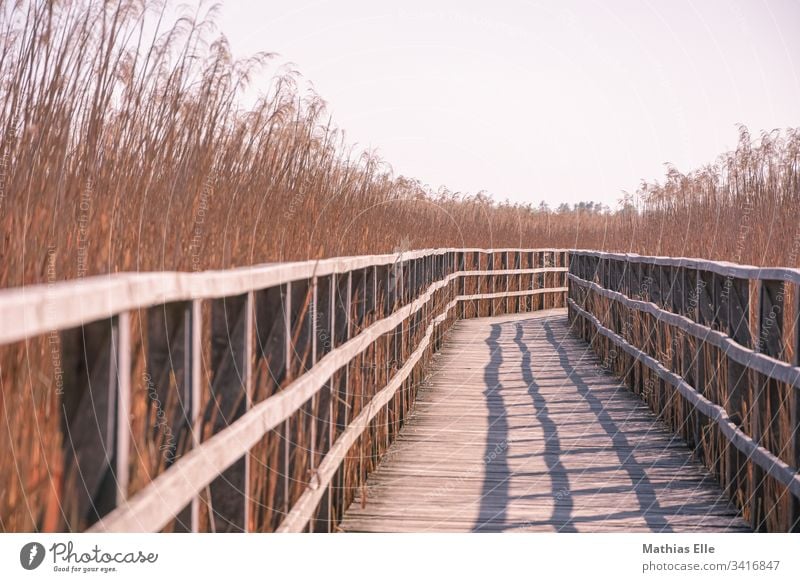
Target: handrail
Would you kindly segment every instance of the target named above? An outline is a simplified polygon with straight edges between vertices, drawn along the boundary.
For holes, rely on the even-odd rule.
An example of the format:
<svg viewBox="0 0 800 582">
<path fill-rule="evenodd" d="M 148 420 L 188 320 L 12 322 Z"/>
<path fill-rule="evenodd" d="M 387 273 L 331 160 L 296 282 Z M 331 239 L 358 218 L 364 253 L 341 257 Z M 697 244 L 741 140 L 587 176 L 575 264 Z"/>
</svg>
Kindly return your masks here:
<svg viewBox="0 0 800 582">
<path fill-rule="evenodd" d="M 161 272 L 119 273 L 90 277 L 83 279 L 0 290 L 0 345 L 54 330 L 58 330 L 109 317 L 115 314 L 159 304 L 226 297 L 306 279 L 344 273 L 363 268 L 396 264 L 424 257 L 439 256 L 454 252 L 487 254 L 513 252 L 529 253 L 538 252 L 566 253 L 563 249 L 432 249 L 380 255 L 344 257 L 296 262 L 268 264 L 225 270 L 194 272 Z"/>
<path fill-rule="evenodd" d="M 171 470 L 159 477 L 137 495 L 96 524 L 90 531 L 105 532 L 157 531 L 164 527 L 176 513 L 217 476 L 255 445 L 259 438 L 286 420 L 323 387 L 337 369 L 341 369 L 379 337 L 420 309 L 443 284 L 439 283 L 431 286 L 423 301 L 418 300 L 390 317 L 379 321 L 339 348 L 330 353 L 309 372 L 288 386 L 284 391 L 257 405 L 238 420 L 179 460 Z M 369 412 L 354 419 L 326 457 L 318 472 L 314 491 L 329 484 L 330 478 L 347 451 L 369 422 L 408 376 L 430 344 L 430 337 L 436 327 L 446 319 L 446 315 L 462 300 L 506 298 L 506 293 L 457 296 L 429 326 L 423 339 L 404 365 L 381 392 L 370 401 Z M 303 500 L 303 507 L 290 513 L 279 531 L 300 531 L 310 517 L 309 501 Z M 567 287 L 531 290 L 522 293 L 530 295 L 553 292 L 566 293 Z M 321 492 L 307 494 L 312 500 L 319 501 Z"/>
<path fill-rule="evenodd" d="M 765 354 L 740 345 L 724 333 L 696 323 L 684 316 L 676 314 L 660 308 L 655 303 L 632 299 L 620 293 L 606 289 L 594 282 L 584 280 L 569 273 L 569 281 L 622 304 L 633 309 L 650 314 L 665 322 L 690 334 L 698 340 L 708 342 L 720 349 L 729 357 L 741 365 L 755 370 L 764 375 L 789 385 L 796 389 L 800 389 L 800 367 L 792 365 Z"/>
<path fill-rule="evenodd" d="M 800 284 L 800 269 L 787 267 L 762 267 L 708 259 L 681 257 L 650 256 L 631 253 L 619 253 L 588 250 L 571 250 L 570 252 L 577 256 L 590 256 L 602 259 L 612 259 L 632 263 L 706 270 L 727 277 L 735 277 L 754 280 L 775 279 L 781 279 Z"/>
<path fill-rule="evenodd" d="M 629 386 L 694 447 L 756 530 L 795 531 L 800 527 L 800 369 L 798 365 L 800 302 L 800 269 L 760 268 L 721 262 L 571 250 L 567 315 L 578 333 L 592 345 L 606 364 L 624 377 Z"/>
<path fill-rule="evenodd" d="M 181 514 L 194 531 L 221 526 L 237 531 L 333 529 L 364 473 L 353 481 L 351 448 L 360 448 L 359 458 L 379 458 L 405 417 L 432 353 L 438 349 L 443 333 L 459 318 L 565 306 L 568 251 L 557 249 L 435 249 L 388 255 L 339 258 L 198 273 L 127 273 L 55 284 L 0 291 L 0 344 L 48 336 L 48 344 L 64 350 L 71 341 L 91 370 L 64 383 L 72 388 L 83 383 L 97 415 L 107 419 L 84 434 L 82 442 L 99 437 L 101 454 L 75 452 L 77 470 L 97 476 L 86 480 L 86 499 L 76 505 L 78 513 L 95 504 L 98 490 L 91 487 L 110 468 L 118 493 L 110 511 L 98 520 L 66 525 L 91 531 L 158 531 L 171 528 Z M 148 398 L 173 399 L 165 390 L 177 390 L 182 414 L 172 425 L 190 442 L 182 451 L 174 444 L 175 458 L 136 491 L 131 490 L 131 452 L 156 448 L 162 441 L 137 442 L 155 435 L 135 428 L 130 416 L 137 393 L 132 386 L 134 368 L 148 378 L 173 378 L 173 384 L 148 387 Z M 133 324 L 147 343 L 135 346 L 130 342 Z M 282 454 L 259 458 L 263 451 L 277 446 Z M 173 422 L 158 408 L 158 422 Z M 70 439 L 86 427 L 70 426 Z M 87 352 L 100 344 L 105 351 L 98 355 Z M 76 342 L 62 334 L 77 330 Z M 204 375 L 201 362 L 211 366 Z M 214 416 L 228 419 L 223 426 Z"/>
</svg>

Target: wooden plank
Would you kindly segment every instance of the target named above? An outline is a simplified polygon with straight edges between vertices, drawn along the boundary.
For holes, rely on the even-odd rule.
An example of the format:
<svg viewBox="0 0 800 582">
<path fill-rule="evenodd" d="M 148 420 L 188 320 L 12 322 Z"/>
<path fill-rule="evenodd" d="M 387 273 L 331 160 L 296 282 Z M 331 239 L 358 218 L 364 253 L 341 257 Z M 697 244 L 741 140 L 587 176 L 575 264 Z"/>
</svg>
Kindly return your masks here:
<svg viewBox="0 0 800 582">
<path fill-rule="evenodd" d="M 779 360 L 785 360 L 785 348 L 783 344 L 784 328 L 784 300 L 785 294 L 784 281 L 762 280 L 759 289 L 759 304 L 758 309 L 759 317 L 758 332 L 756 340 L 756 347 L 757 351 Z"/>
<path fill-rule="evenodd" d="M 248 411 L 253 407 L 254 395 L 253 371 L 255 331 L 254 327 L 255 307 L 255 292 L 251 291 L 246 294 L 244 310 L 243 340 L 242 371 L 245 396 L 245 410 Z M 244 504 L 244 532 L 254 532 L 254 523 L 252 507 L 253 499 L 251 484 L 252 459 L 249 451 L 244 454 L 245 467 L 243 488 Z"/>
</svg>

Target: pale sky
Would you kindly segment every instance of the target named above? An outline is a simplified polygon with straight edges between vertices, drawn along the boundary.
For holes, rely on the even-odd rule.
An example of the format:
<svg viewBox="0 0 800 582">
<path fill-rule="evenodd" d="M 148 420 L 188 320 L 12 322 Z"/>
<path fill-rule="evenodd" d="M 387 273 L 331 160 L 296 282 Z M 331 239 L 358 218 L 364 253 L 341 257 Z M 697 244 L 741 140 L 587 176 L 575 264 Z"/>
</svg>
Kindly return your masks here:
<svg viewBox="0 0 800 582">
<path fill-rule="evenodd" d="M 435 188 L 443 184 L 456 191 L 487 191 L 500 200 L 558 203 L 592 199 L 614 206 L 622 190 L 634 191 L 641 179 L 662 178 L 668 161 L 685 171 L 713 161 L 719 153 L 735 147 L 738 123 L 745 123 L 754 134 L 774 128 L 800 126 L 800 0 L 590 1 L 384 1 L 230 0 L 223 2 L 219 29 L 229 37 L 235 57 L 265 51 L 281 53 L 279 62 L 292 62 L 328 104 L 335 123 L 346 131 L 347 141 L 376 151 L 400 174 L 415 177 Z"/>
</svg>

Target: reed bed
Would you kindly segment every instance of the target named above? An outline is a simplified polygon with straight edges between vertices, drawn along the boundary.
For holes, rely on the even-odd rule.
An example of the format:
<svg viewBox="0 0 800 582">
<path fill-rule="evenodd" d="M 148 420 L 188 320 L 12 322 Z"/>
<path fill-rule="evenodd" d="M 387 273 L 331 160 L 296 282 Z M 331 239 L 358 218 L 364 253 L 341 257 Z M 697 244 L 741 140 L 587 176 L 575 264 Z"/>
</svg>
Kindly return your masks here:
<svg viewBox="0 0 800 582">
<path fill-rule="evenodd" d="M 737 149 L 705 168 L 684 175 L 671 167 L 662 183 L 644 183 L 634 195 L 625 195 L 617 211 L 599 211 L 596 205 L 553 211 L 542 205 L 498 203 L 485 193 L 461 194 L 395 174 L 379 156 L 350 147 L 327 114 L 322 98 L 306 90 L 295 72 L 280 68 L 252 106 L 242 107 L 242 96 L 275 60 L 270 52 L 235 61 L 225 38 L 214 30 L 215 9 L 198 9 L 168 23 L 168 5 L 141 0 L 0 1 L 0 289 L 123 271 L 216 269 L 276 261 L 442 247 L 569 247 L 706 257 L 750 263 L 800 266 L 800 130 L 765 133 L 755 141 L 743 127 Z M 40 337 L 0 349 L 0 468 L 0 530 L 63 529 L 77 519 L 62 507 L 63 492 L 78 476 L 64 474 L 60 399 L 53 387 L 57 364 L 50 349 L 64 339 Z M 159 441 L 152 433 L 156 421 L 152 393 L 146 381 L 134 385 L 135 432 L 140 435 L 139 466 L 133 468 L 132 485 L 138 489 L 165 467 Z M 134 374 L 146 378 L 148 313 L 134 318 Z M 154 379 L 161 388 L 175 386 L 176 378 Z M 170 411 L 177 403 L 164 400 Z"/>
</svg>

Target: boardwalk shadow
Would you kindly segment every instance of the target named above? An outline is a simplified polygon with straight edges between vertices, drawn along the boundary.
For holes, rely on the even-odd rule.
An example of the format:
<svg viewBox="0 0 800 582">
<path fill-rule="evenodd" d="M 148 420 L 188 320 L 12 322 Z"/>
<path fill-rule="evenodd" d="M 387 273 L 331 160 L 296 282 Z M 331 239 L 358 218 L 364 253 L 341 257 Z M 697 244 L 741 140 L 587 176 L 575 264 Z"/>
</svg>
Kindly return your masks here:
<svg viewBox="0 0 800 582">
<path fill-rule="evenodd" d="M 538 454 L 542 455 L 550 482 L 550 492 L 535 496 L 545 502 L 549 499 L 553 505 L 552 514 L 539 525 L 552 525 L 558 532 L 576 532 L 576 524 L 594 522 L 626 516 L 641 516 L 650 530 L 656 532 L 671 532 L 672 528 L 662 514 L 655 488 L 649 479 L 645 468 L 633 456 L 633 449 L 626 435 L 616 423 L 600 398 L 591 391 L 585 373 L 576 368 L 575 355 L 570 355 L 550 321 L 533 322 L 536 331 L 542 330 L 549 346 L 547 358 L 558 363 L 562 370 L 566 390 L 577 390 L 595 417 L 597 428 L 608 436 L 619 461 L 614 467 L 625 472 L 632 484 L 625 489 L 632 490 L 638 502 L 638 507 L 612 514 L 590 517 L 576 518 L 573 514 L 577 493 L 570 490 L 569 473 L 563 463 L 563 456 L 574 452 L 562 450 L 557 424 L 550 415 L 547 401 L 532 370 L 532 352 L 527 342 L 525 321 L 492 324 L 490 335 L 485 341 L 490 350 L 490 360 L 484 371 L 485 389 L 483 393 L 488 411 L 488 430 L 483 461 L 484 473 L 479 510 L 472 531 L 498 531 L 538 525 L 536 519 L 519 525 L 507 521 L 510 499 L 510 481 L 512 474 L 509 464 L 509 412 L 518 415 L 520 410 L 508 411 L 502 392 L 503 388 L 500 373 L 504 360 L 503 347 L 500 341 L 503 331 L 513 326 L 515 343 L 518 349 L 513 358 L 521 355 L 520 370 L 533 406 L 535 421 L 543 434 L 543 439 L 536 442 L 544 447 Z M 598 492 L 582 491 L 580 497 L 594 497 Z"/>
<path fill-rule="evenodd" d="M 484 370 L 485 396 L 488 413 L 488 428 L 482 467 L 484 473 L 478 517 L 472 528 L 472 532 L 489 531 L 497 531 L 505 527 L 509 490 L 510 472 L 507 459 L 509 431 L 506 407 L 501 393 L 500 368 L 503 362 L 502 348 L 498 340 L 502 332 L 502 324 L 492 324 L 489 337 L 485 341 L 490 351 L 490 360 Z"/>
<path fill-rule="evenodd" d="M 525 343 L 522 323 L 492 324 L 490 335 L 485 341 L 490 351 L 490 360 L 484 370 L 484 382 L 486 387 L 483 393 L 488 411 L 488 429 L 483 460 L 484 477 L 478 515 L 471 531 L 500 531 L 508 529 L 507 512 L 510 501 L 509 488 L 512 475 L 508 462 L 509 434 L 509 412 L 502 396 L 503 387 L 500 378 L 500 369 L 503 363 L 503 348 L 499 341 L 504 328 L 509 329 L 514 325 L 515 334 L 514 341 L 521 355 L 521 372 L 533 405 L 535 418 L 544 433 L 544 458 L 550 477 L 551 489 L 549 496 L 553 503 L 553 511 L 550 520 L 562 532 L 577 532 L 571 521 L 573 502 L 569 493 L 567 473 L 561 461 L 561 447 L 556 424 L 549 415 L 546 400 L 542 395 L 531 371 L 531 351 Z"/>
<path fill-rule="evenodd" d="M 543 325 L 546 339 L 551 346 L 566 377 L 587 403 L 597 419 L 598 424 L 609 437 L 619 460 L 619 467 L 627 473 L 640 508 L 635 514 L 642 516 L 650 530 L 656 532 L 673 532 L 672 528 L 662 514 L 654 486 L 647 476 L 645 469 L 633 456 L 634 451 L 625 435 L 613 420 L 601 401 L 592 392 L 583 375 L 574 366 L 562 342 L 556 335 L 549 321 L 545 321 Z"/>
<path fill-rule="evenodd" d="M 571 515 L 573 507 L 573 501 L 571 497 L 568 475 L 561 461 L 561 447 L 556 423 L 550 417 L 546 400 L 542 394 L 531 369 L 531 352 L 524 340 L 524 329 L 522 323 L 515 323 L 516 331 L 514 340 L 522 354 L 521 371 L 535 410 L 535 417 L 539 424 L 544 435 L 544 458 L 550 478 L 551 488 L 550 494 L 554 505 L 550 521 L 556 525 L 557 531 L 573 533 L 577 531 L 571 521 Z"/>
</svg>

